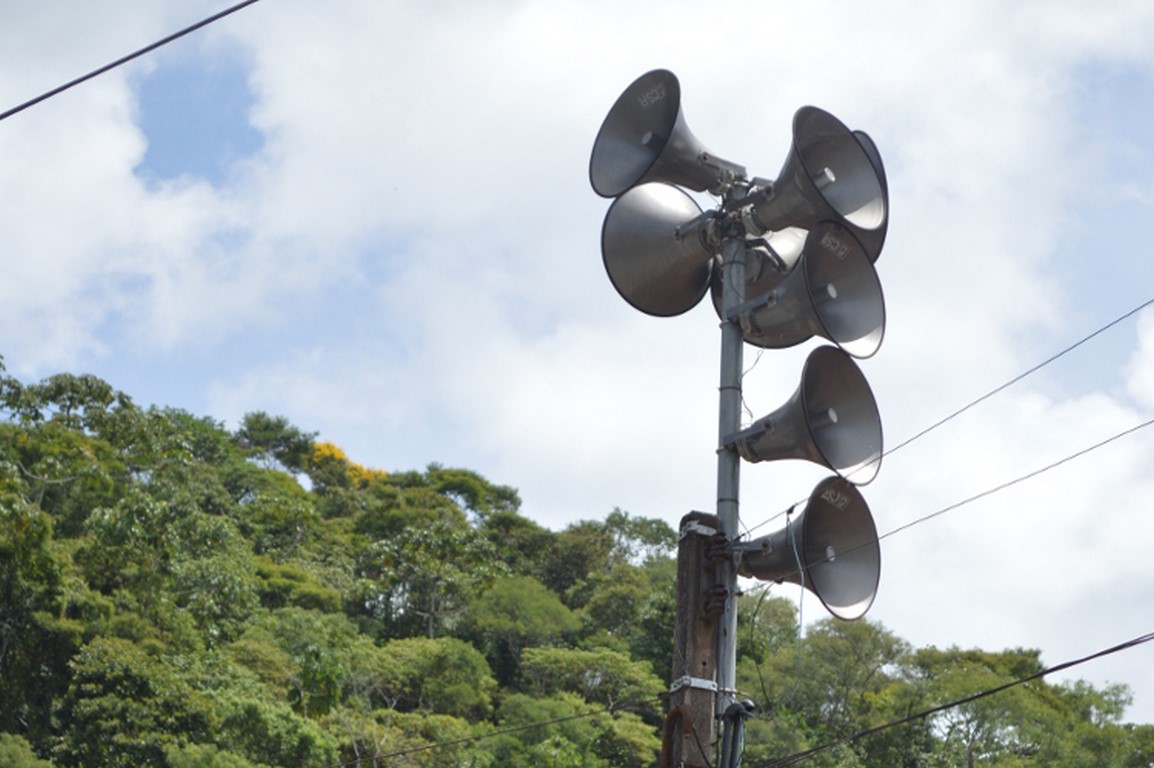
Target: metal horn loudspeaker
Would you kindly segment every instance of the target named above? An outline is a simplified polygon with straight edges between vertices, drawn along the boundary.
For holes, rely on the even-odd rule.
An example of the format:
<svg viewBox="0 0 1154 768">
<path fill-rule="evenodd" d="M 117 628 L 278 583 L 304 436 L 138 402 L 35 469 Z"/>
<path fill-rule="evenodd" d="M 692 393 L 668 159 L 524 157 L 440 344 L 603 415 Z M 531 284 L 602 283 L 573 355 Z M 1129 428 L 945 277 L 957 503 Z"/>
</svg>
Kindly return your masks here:
<svg viewBox="0 0 1154 768">
<path fill-rule="evenodd" d="M 824 346 L 814 350 L 806 360 L 800 385 L 791 398 L 775 411 L 722 440 L 723 447 L 736 449 L 743 459 L 752 462 L 785 459 L 803 459 L 826 466 L 851 482 L 861 485 L 870 482 L 879 471 L 882 454 L 882 427 L 875 399 L 861 370 L 846 353 L 836 347 Z"/>
<path fill-rule="evenodd" d="M 753 202 L 750 214 L 753 223 L 765 232 L 776 231 L 791 227 L 810 228 L 822 220 L 833 220 L 846 226 L 866 244 L 872 262 L 878 257 L 888 214 L 888 195 L 879 156 L 868 135 L 857 135 L 829 113 L 808 105 L 796 112 L 793 127 L 793 146 L 777 179 L 762 198 Z M 869 252 L 868 245 L 875 245 L 879 252 Z"/>
<path fill-rule="evenodd" d="M 817 336 L 830 340 L 853 357 L 868 358 L 876 352 L 883 339 L 885 324 L 884 300 L 878 275 L 861 242 L 846 228 L 832 222 L 821 222 L 809 231 L 801 256 L 792 270 L 774 287 L 761 295 L 734 308 L 730 317 L 740 322 L 745 342 L 768 348 L 790 347 Z M 721 270 L 715 270 L 712 281 L 712 298 L 719 315 L 721 311 Z"/>
<path fill-rule="evenodd" d="M 697 191 L 720 191 L 734 178 L 746 175 L 743 167 L 712 156 L 687 127 L 682 111 L 679 81 L 673 73 L 659 69 L 643 74 L 621 94 L 607 115 L 595 139 L 590 162 L 590 180 L 595 193 L 608 198 L 617 197 L 632 187 L 645 182 L 662 181 Z"/>
<path fill-rule="evenodd" d="M 887 202 L 887 213 L 881 226 L 872 230 L 859 230 L 857 233 L 872 261 L 876 262 L 883 247 L 888 229 L 888 184 L 884 165 L 879 151 L 876 144 L 868 134 L 860 130 L 854 130 L 853 133 L 866 153 L 876 172 Z"/>
<path fill-rule="evenodd" d="M 738 545 L 738 572 L 743 576 L 769 581 L 787 581 L 799 584 L 813 592 L 835 618 L 856 620 L 867 612 L 875 597 L 880 578 L 880 552 L 875 524 L 867 504 L 857 489 L 841 478 L 827 478 L 815 487 L 803 512 L 788 522 L 785 528 L 772 534 Z"/>
<path fill-rule="evenodd" d="M 638 310 L 656 316 L 675 316 L 696 306 L 709 288 L 713 254 L 703 241 L 704 223 L 700 206 L 684 191 L 665 183 L 646 183 L 630 189 L 615 200 L 607 213 L 602 230 L 602 257 L 607 272 L 617 292 Z"/>
</svg>

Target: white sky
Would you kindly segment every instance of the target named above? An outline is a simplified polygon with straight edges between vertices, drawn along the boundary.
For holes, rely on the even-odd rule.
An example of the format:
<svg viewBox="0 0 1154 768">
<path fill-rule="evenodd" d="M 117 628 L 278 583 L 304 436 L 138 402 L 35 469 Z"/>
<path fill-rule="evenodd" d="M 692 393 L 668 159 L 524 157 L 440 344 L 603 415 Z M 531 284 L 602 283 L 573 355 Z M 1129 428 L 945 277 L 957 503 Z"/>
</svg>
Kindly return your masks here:
<svg viewBox="0 0 1154 768">
<path fill-rule="evenodd" d="M 617 296 L 601 267 L 600 225 L 608 204 L 588 186 L 589 150 L 606 111 L 634 77 L 659 66 L 678 73 L 686 122 L 709 149 L 763 177 L 776 175 L 788 149 L 793 111 L 811 103 L 872 134 L 887 164 L 892 218 L 879 268 L 887 299 L 888 333 L 879 354 L 862 365 L 881 408 L 891 447 L 1154 296 L 1149 244 L 1154 206 L 1154 6 L 1144 0 L 994 2 L 518 2 L 507 0 L 327 3 L 263 0 L 202 32 L 0 122 L 0 351 L 10 372 L 29 381 L 60 371 L 96 373 L 144 404 L 174 405 L 233 424 L 247 411 L 267 410 L 344 447 L 356 461 L 392 470 L 459 465 L 521 490 L 524 514 L 554 529 L 619 508 L 669 521 L 714 505 L 719 329 L 709 301 L 677 319 L 640 315 Z M 1060 468 L 885 539 L 881 591 L 869 615 L 916 645 L 1040 648 L 1051 665 L 1154 631 L 1153 430 L 1142 430 Z M 1040 468 L 1154 416 L 1154 312 L 1148 310 L 890 456 L 865 494 L 882 533 Z M 0 2 L 0 112 L 226 7 L 206 0 Z M 753 528 L 805 495 L 828 472 L 793 461 L 743 467 L 742 520 Z M 775 409 L 794 389 L 811 344 L 763 354 L 744 382 L 751 420 Z M 1136 696 L 1129 718 L 1154 723 L 1154 651 L 1147 646 L 1071 670 L 1073 677 L 1130 684 Z M 811 596 L 803 605 L 810 620 L 822 610 Z"/>
</svg>

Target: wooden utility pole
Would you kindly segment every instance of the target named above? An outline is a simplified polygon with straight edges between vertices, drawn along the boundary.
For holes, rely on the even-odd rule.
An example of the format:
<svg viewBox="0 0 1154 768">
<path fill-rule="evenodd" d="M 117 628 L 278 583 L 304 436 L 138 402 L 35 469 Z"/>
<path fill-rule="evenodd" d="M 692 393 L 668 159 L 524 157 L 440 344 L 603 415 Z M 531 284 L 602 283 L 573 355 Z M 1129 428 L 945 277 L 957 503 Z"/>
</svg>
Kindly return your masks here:
<svg viewBox="0 0 1154 768">
<path fill-rule="evenodd" d="M 709 561 L 711 546 L 716 542 L 719 531 L 718 516 L 703 512 L 691 512 L 682 519 L 677 561 L 677 602 L 669 712 L 665 725 L 660 768 L 708 768 L 714 764 L 711 756 L 715 716 L 716 676 L 715 649 L 718 622 L 723 602 L 716 590 L 715 567 Z"/>
</svg>

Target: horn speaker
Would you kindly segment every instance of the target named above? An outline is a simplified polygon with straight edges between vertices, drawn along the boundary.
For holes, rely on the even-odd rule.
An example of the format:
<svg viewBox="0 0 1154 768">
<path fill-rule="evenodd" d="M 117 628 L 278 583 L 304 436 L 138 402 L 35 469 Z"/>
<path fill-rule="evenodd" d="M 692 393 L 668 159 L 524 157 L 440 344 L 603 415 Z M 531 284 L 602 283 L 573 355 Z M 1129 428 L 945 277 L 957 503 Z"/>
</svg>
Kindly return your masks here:
<svg viewBox="0 0 1154 768">
<path fill-rule="evenodd" d="M 882 455 L 882 428 L 876 402 L 863 374 L 847 353 L 835 347 L 817 347 L 807 358 L 799 387 L 785 404 L 746 428 L 723 438 L 722 446 L 735 449 L 746 461 L 755 462 L 784 459 L 802 459 L 824 465 L 855 484 L 867 484 L 877 475 Z"/>
<path fill-rule="evenodd" d="M 762 231 L 775 231 L 791 227 L 810 228 L 822 220 L 833 220 L 846 226 L 861 239 L 877 240 L 876 235 L 886 225 L 888 202 L 884 174 L 876 149 L 868 136 L 857 135 L 829 113 L 808 105 L 795 114 L 793 128 L 793 146 L 775 183 L 766 190 L 772 192 L 752 203 L 751 219 Z M 870 253 L 871 261 L 877 258 L 878 253 Z M 873 149 L 876 165 L 869 148 Z"/>
<path fill-rule="evenodd" d="M 701 226 L 694 226 L 694 221 L 701 222 L 701 207 L 684 191 L 665 183 L 646 183 L 629 189 L 612 203 L 604 221 L 602 231 L 602 253 L 604 265 L 612 283 L 622 297 L 637 309 L 655 316 L 673 316 L 688 311 L 700 301 L 709 287 L 713 254 L 703 241 Z"/>
<path fill-rule="evenodd" d="M 879 151 L 875 143 L 868 134 L 860 130 L 854 130 L 853 133 L 866 153 L 876 172 L 887 202 L 887 210 L 885 218 L 881 226 L 872 230 L 860 230 L 857 234 L 870 257 L 871 261 L 876 262 L 882 250 L 888 229 L 889 218 L 888 201 L 888 184 L 884 165 Z"/>
<path fill-rule="evenodd" d="M 832 222 L 821 222 L 809 231 L 801 254 L 793 268 L 775 287 L 735 308 L 731 315 L 740 322 L 746 342 L 766 348 L 783 348 L 800 344 L 815 335 L 830 340 L 855 358 L 868 358 L 877 351 L 884 335 L 885 319 L 884 299 L 878 275 L 861 242 L 846 228 Z M 720 317 L 722 310 L 722 270 L 715 270 L 712 281 L 712 300 Z"/>
<path fill-rule="evenodd" d="M 743 167 L 713 156 L 687 127 L 681 107 L 681 94 L 678 78 L 671 72 L 659 68 L 642 75 L 621 94 L 607 115 L 596 137 L 590 161 L 590 182 L 597 194 L 608 198 L 617 197 L 632 187 L 645 182 L 661 181 L 699 191 L 721 191 L 733 178 L 744 177 L 746 171 Z"/>
<path fill-rule="evenodd" d="M 769 581 L 787 581 L 799 584 L 815 594 L 831 614 L 840 619 L 853 620 L 862 617 L 873 603 L 880 579 L 880 552 L 875 524 L 865 500 L 852 484 L 835 477 L 824 480 L 815 487 L 803 511 L 787 523 L 785 528 L 769 535 L 738 545 L 738 572 L 743 576 Z"/>
</svg>

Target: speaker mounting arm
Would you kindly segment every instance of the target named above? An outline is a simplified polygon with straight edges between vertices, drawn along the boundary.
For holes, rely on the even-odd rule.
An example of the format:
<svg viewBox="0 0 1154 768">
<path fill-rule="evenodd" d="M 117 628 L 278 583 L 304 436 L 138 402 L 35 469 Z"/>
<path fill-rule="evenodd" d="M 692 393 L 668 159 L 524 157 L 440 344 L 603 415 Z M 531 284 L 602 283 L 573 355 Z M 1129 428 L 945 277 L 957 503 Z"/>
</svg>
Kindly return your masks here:
<svg viewBox="0 0 1154 768">
<path fill-rule="evenodd" d="M 729 194 L 730 190 L 740 186 L 746 179 L 746 170 L 744 166 L 712 155 L 708 152 L 701 152 L 698 157 L 698 163 L 716 172 L 717 176 L 714 185 L 709 188 L 708 192 L 719 197 L 725 197 Z"/>
</svg>

